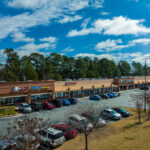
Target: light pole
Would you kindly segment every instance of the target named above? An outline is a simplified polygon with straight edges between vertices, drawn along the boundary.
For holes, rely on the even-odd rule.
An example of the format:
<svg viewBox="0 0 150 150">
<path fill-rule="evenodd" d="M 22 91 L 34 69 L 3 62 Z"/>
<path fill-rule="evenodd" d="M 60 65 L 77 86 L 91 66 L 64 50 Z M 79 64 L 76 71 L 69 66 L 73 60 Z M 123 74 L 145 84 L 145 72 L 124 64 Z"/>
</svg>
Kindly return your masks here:
<svg viewBox="0 0 150 150">
<path fill-rule="evenodd" d="M 145 70 L 144 75 L 145 73 L 145 78 L 144 91 L 144 111 L 146 111 L 146 101 L 147 103 L 146 98 L 146 79 L 147 71 L 146 58 L 145 59 Z"/>
</svg>

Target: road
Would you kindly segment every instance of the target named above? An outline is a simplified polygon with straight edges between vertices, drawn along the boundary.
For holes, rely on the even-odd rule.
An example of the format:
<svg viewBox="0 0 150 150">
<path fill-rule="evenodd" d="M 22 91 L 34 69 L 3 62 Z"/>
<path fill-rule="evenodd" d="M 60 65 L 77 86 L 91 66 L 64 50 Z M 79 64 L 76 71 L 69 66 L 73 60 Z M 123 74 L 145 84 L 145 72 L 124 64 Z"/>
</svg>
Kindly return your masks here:
<svg viewBox="0 0 150 150">
<path fill-rule="evenodd" d="M 69 106 L 63 106 L 60 108 L 56 108 L 52 110 L 43 110 L 39 112 L 34 112 L 29 115 L 33 116 L 35 116 L 34 115 L 42 118 L 46 120 L 46 119 L 50 119 L 52 123 L 57 122 L 62 122 L 67 120 L 67 116 L 68 112 L 72 112 L 78 108 L 80 107 L 78 106 L 84 105 L 86 108 L 86 104 L 96 104 L 97 107 L 101 107 L 106 108 L 106 107 L 110 108 L 115 106 L 126 107 L 135 107 L 134 103 L 132 103 L 130 95 L 138 92 L 138 90 L 134 89 L 136 90 L 121 91 L 121 95 L 119 97 L 113 98 L 105 99 L 98 101 L 93 101 L 88 99 L 90 98 L 87 97 L 83 98 L 79 98 L 78 101 L 79 101 L 78 104 Z M 0 134 L 2 131 L 4 135 L 5 134 L 7 129 L 8 125 L 9 122 L 13 122 L 16 117 L 8 117 L 10 118 L 0 118 Z M 21 118 L 24 116 L 20 116 L 16 118 Z"/>
</svg>

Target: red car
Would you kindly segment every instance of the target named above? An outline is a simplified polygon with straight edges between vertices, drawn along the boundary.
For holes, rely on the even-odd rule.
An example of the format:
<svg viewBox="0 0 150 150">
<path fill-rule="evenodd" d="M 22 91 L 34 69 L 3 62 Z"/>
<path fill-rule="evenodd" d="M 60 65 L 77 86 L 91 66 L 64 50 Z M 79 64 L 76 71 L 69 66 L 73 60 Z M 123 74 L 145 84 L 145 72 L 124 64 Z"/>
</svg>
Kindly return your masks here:
<svg viewBox="0 0 150 150">
<path fill-rule="evenodd" d="M 68 140 L 76 137 L 78 133 L 77 130 L 72 128 L 66 124 L 60 123 L 61 124 L 56 124 L 51 126 L 52 128 L 63 131 L 65 138 Z"/>
<path fill-rule="evenodd" d="M 51 103 L 49 102 L 44 102 L 43 104 L 43 108 L 46 109 L 53 109 L 54 107 L 55 106 Z"/>
</svg>

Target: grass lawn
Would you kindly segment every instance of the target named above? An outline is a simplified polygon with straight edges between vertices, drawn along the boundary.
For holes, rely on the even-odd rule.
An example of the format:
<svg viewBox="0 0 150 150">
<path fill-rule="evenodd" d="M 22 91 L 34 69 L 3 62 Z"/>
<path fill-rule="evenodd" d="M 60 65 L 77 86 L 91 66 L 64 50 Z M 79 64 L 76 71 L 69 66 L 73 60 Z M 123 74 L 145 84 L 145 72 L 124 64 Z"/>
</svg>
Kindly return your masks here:
<svg viewBox="0 0 150 150">
<path fill-rule="evenodd" d="M 145 121 L 147 118 L 147 116 L 144 112 L 142 115 L 142 124 L 138 125 L 135 123 L 139 120 L 137 118 L 135 109 L 127 109 L 133 116 L 123 119 L 119 121 L 114 122 L 104 127 L 92 132 L 93 133 L 89 135 L 89 150 L 150 150 L 150 121 Z M 61 146 L 56 149 L 57 150 L 84 150 L 84 137 L 81 133 L 81 135 L 79 135 L 74 139 L 70 140 L 66 142 Z"/>
</svg>

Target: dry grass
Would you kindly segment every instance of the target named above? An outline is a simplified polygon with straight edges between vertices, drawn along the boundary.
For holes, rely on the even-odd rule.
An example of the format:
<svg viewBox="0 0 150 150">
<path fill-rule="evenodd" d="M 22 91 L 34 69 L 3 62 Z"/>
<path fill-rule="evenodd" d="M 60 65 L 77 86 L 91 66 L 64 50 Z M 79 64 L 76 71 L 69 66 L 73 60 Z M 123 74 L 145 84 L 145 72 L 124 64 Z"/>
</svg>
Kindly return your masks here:
<svg viewBox="0 0 150 150">
<path fill-rule="evenodd" d="M 150 150 L 150 121 L 144 121 L 148 118 L 147 117 L 145 113 L 141 114 L 143 115 L 142 120 L 142 124 L 138 125 L 139 124 L 136 124 L 138 120 L 136 116 L 136 112 L 135 109 L 128 109 L 128 111 L 134 116 L 128 117 L 130 118 L 123 119 L 117 122 L 115 122 L 105 127 L 95 131 L 89 136 L 89 150 Z M 61 146 L 56 149 L 59 150 L 84 150 L 84 137 L 81 133 L 81 135 L 79 135 L 74 139 L 66 142 Z"/>
</svg>

